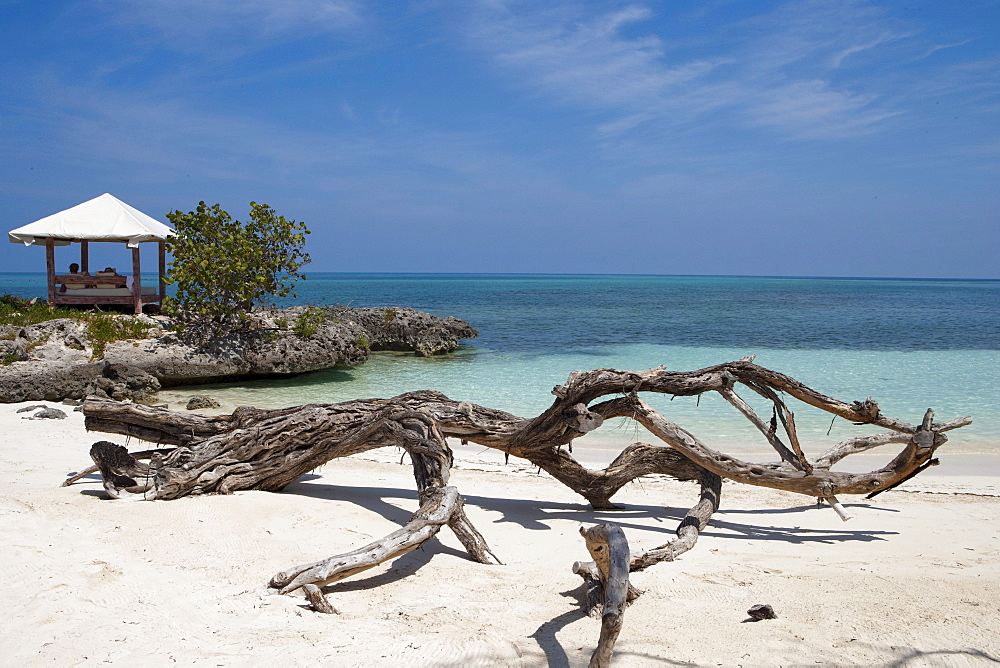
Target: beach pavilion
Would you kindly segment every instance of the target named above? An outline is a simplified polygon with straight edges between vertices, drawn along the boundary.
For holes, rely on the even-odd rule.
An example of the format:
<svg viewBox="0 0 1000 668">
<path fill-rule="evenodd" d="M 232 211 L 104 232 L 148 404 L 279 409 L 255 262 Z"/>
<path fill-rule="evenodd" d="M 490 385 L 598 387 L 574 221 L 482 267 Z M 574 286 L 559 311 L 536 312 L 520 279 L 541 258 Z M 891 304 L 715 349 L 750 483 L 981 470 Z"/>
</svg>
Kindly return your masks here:
<svg viewBox="0 0 1000 668">
<path fill-rule="evenodd" d="M 170 227 L 106 193 L 93 199 L 8 232 L 9 242 L 27 245 L 44 245 L 46 250 L 48 298 L 49 304 L 133 304 L 135 314 L 141 313 L 143 305 L 149 303 L 162 303 L 165 296 L 165 240 L 175 233 Z M 99 271 L 89 276 L 89 246 L 90 242 L 105 242 L 124 243 L 132 252 L 132 276 L 120 275 L 115 271 Z M 156 242 L 158 246 L 158 287 L 145 287 L 141 286 L 139 243 Z M 54 247 L 73 244 L 80 243 L 80 273 L 56 275 Z"/>
</svg>

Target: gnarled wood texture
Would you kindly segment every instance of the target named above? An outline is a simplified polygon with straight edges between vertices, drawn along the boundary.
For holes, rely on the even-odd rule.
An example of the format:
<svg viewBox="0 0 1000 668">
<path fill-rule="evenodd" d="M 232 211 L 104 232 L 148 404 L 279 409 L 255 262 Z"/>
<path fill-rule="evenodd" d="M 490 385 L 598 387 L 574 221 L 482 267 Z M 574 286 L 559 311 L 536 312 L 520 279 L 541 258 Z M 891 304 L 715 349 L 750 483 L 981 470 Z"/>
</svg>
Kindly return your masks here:
<svg viewBox="0 0 1000 668">
<path fill-rule="evenodd" d="M 83 408 L 88 429 L 138 437 L 158 445 L 145 466 L 108 443 L 92 451 L 111 497 L 166 500 L 194 494 L 257 490 L 278 491 L 304 474 L 335 458 L 393 445 L 410 453 L 421 507 L 405 527 L 364 548 L 278 573 L 270 584 L 282 592 L 338 580 L 409 550 L 433 536 L 444 523 L 449 525 L 475 560 L 485 563 L 499 562 L 463 512 L 461 495 L 447 483 L 452 456 L 446 437 L 484 445 L 530 461 L 587 499 L 594 508 L 613 508 L 610 499 L 622 486 L 643 475 L 660 474 L 700 483 L 700 499 L 680 523 L 675 540 L 630 559 L 629 568 L 635 570 L 673 558 L 690 549 L 718 507 L 722 479 L 818 497 L 839 508 L 838 494 L 869 494 L 887 489 L 925 469 L 947 439 L 946 432 L 971 423 L 970 417 L 935 423 L 930 409 L 918 425 L 884 416 L 873 399 L 848 403 L 826 396 L 785 375 L 754 364 L 749 358 L 685 373 L 658 368 L 640 372 L 605 369 L 572 373 L 566 383 L 553 388 L 554 403 L 538 416 L 526 419 L 498 410 L 454 400 L 430 389 L 393 397 L 269 410 L 242 407 L 229 416 L 205 417 L 134 404 L 88 399 Z M 692 396 L 715 391 L 744 415 L 773 447 L 781 461 L 773 464 L 748 463 L 713 449 L 646 403 L 639 393 Z M 634 419 L 661 441 L 656 445 L 637 443 L 626 448 L 605 470 L 588 470 L 562 448 L 616 416 Z M 802 446 L 787 396 L 854 423 L 882 427 L 887 433 L 850 438 L 810 462 Z M 835 472 L 829 469 L 846 456 L 891 443 L 904 444 L 890 464 L 868 473 Z M 739 394 L 740 387 L 770 401 L 772 417 L 768 425 Z M 581 565 L 581 575 L 595 577 L 594 565 Z"/>
<path fill-rule="evenodd" d="M 598 644 L 591 657 L 590 668 L 605 668 L 609 666 L 615 643 L 621 631 L 624 620 L 624 610 L 630 599 L 629 567 L 630 557 L 629 545 L 623 531 L 619 526 L 611 524 L 601 524 L 588 529 L 580 528 L 580 532 L 590 553 L 598 575 L 595 589 L 600 589 L 599 598 L 602 626 Z"/>
<path fill-rule="evenodd" d="M 567 383 L 552 390 L 557 397 L 550 408 L 535 418 L 526 419 L 493 409 L 454 400 L 431 390 L 413 392 L 390 399 L 373 399 L 272 410 L 240 408 L 231 415 L 209 418 L 132 404 L 88 399 L 84 406 L 88 429 L 130 435 L 159 443 L 179 446 L 162 458 L 153 481 L 156 499 L 243 489 L 279 490 L 301 475 L 334 458 L 392 445 L 406 447 L 406 422 L 427 421 L 445 437 L 454 437 L 497 449 L 531 461 L 599 507 L 610 507 L 610 499 L 623 485 L 641 475 L 661 473 L 685 480 L 699 480 L 701 468 L 731 480 L 824 498 L 841 494 L 867 494 L 892 484 L 924 466 L 947 439 L 944 432 L 971 423 L 971 417 L 935 424 L 932 412 L 919 426 L 883 416 L 872 399 L 850 404 L 824 396 L 789 377 L 743 360 L 691 372 L 675 372 L 659 368 L 641 372 L 606 369 L 572 373 Z M 645 403 L 639 392 L 689 396 L 716 391 L 747 414 L 753 411 L 736 397 L 735 386 L 742 385 L 772 401 L 791 448 L 772 433 L 768 438 L 785 461 L 777 464 L 748 463 L 716 451 Z M 791 415 L 780 392 L 857 424 L 872 424 L 890 430 L 890 435 L 850 439 L 811 463 L 802 455 Z M 612 417 L 632 417 L 662 441 L 661 445 L 635 444 L 626 449 L 604 471 L 587 470 L 562 448 Z M 905 446 L 889 466 L 867 473 L 830 472 L 831 465 L 849 454 L 892 442 L 905 442 Z M 770 431 L 755 414 L 750 421 Z"/>
</svg>

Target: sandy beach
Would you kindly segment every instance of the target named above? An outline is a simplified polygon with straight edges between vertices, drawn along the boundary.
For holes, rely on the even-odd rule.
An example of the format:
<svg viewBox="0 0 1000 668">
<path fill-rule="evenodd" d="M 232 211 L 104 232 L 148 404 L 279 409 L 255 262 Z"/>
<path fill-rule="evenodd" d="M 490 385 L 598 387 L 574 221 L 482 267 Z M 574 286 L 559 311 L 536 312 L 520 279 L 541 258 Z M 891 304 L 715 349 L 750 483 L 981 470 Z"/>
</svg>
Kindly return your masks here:
<svg viewBox="0 0 1000 668">
<path fill-rule="evenodd" d="M 0 639 L 1 665 L 118 665 L 557 666 L 587 665 L 601 626 L 581 610 L 582 582 L 569 568 L 588 555 L 577 528 L 605 521 L 621 524 L 635 552 L 668 542 L 679 519 L 696 498 L 696 486 L 653 477 L 629 485 L 615 497 L 621 511 L 594 511 L 571 491 L 523 462 L 510 463 L 478 447 L 458 448 L 452 481 L 465 497 L 467 512 L 505 566 L 472 563 L 447 528 L 423 548 L 326 589 L 340 615 L 314 614 L 300 597 L 269 594 L 265 583 L 277 571 L 359 547 L 396 529 L 417 508 L 411 470 L 395 451 L 330 463 L 277 494 L 261 492 L 139 503 L 107 500 L 96 475 L 62 488 L 66 475 L 89 465 L 89 445 L 108 436 L 84 431 L 82 414 L 64 406 L 66 420 L 30 420 L 15 411 L 27 404 L 0 404 L 0 481 L 0 559 L 8 585 L 0 597 L 5 623 Z M 632 581 L 645 593 L 627 610 L 613 665 L 818 665 L 974 666 L 1000 663 L 1000 568 L 1000 483 L 994 469 L 966 461 L 950 470 L 946 445 L 937 471 L 871 500 L 844 498 L 853 519 L 844 524 L 831 509 L 802 496 L 726 483 L 721 508 L 691 553 L 632 575 Z M 746 609 L 759 602 L 773 605 L 779 619 L 749 623 Z"/>
</svg>

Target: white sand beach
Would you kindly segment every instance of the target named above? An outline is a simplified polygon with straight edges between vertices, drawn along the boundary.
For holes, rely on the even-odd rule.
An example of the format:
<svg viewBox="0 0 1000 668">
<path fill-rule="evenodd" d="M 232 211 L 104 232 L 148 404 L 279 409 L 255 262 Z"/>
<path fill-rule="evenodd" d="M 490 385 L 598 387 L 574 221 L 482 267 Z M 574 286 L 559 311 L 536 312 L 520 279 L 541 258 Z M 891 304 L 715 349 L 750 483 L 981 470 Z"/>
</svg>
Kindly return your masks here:
<svg viewBox="0 0 1000 668">
<path fill-rule="evenodd" d="M 62 488 L 66 475 L 89 465 L 88 448 L 96 440 L 123 442 L 123 437 L 85 432 L 82 414 L 62 405 L 66 420 L 30 420 L 15 411 L 28 404 L 0 404 L 0 561 L 6 586 L 0 596 L 2 665 L 116 665 L 585 666 L 598 638 L 601 623 L 581 612 L 582 582 L 570 569 L 573 562 L 589 558 L 577 528 L 608 520 L 622 525 L 634 552 L 665 544 L 696 495 L 696 486 L 654 477 L 632 483 L 614 498 L 623 511 L 595 511 L 568 489 L 531 468 L 475 447 L 459 448 L 452 481 L 465 497 L 467 512 L 505 565 L 486 566 L 471 562 L 448 529 L 414 552 L 326 589 L 340 615 L 312 613 L 300 595 L 271 595 L 265 587 L 273 573 L 355 548 L 397 529 L 417 506 L 411 469 L 392 451 L 332 462 L 278 494 L 259 492 L 137 503 L 107 500 L 96 475 Z M 853 519 L 846 523 L 807 497 L 725 483 L 721 508 L 692 552 L 633 575 L 632 580 L 645 593 L 627 610 L 613 665 L 624 666 L 700 665 L 749 666 L 828 665 L 978 666 L 1000 663 L 1000 479 L 988 469 L 966 461 L 950 473 L 946 444 L 938 470 L 871 500 L 844 498 Z M 749 623 L 746 609 L 759 602 L 773 605 L 779 619 Z"/>
</svg>

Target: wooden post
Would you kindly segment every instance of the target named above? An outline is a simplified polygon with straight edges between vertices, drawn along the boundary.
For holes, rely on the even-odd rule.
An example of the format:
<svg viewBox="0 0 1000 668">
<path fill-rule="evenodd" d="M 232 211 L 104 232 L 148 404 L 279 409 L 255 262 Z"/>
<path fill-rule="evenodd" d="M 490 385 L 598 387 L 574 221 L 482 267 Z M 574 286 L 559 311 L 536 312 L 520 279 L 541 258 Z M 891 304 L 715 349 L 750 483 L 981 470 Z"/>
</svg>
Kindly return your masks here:
<svg viewBox="0 0 1000 668">
<path fill-rule="evenodd" d="M 89 242 L 84 239 L 81 243 L 81 252 L 80 271 L 85 274 L 89 273 Z"/>
<path fill-rule="evenodd" d="M 50 305 L 55 303 L 56 290 L 55 285 L 55 272 L 54 241 L 50 237 L 46 242 L 47 281 L 47 300 Z"/>
<path fill-rule="evenodd" d="M 159 298 L 161 306 L 162 307 L 166 294 L 166 284 L 164 280 L 166 273 L 165 242 L 161 241 L 158 244 L 158 263 L 159 285 Z"/>
<path fill-rule="evenodd" d="M 591 657 L 589 668 L 605 668 L 609 666 L 614 646 L 622 627 L 624 618 L 624 610 L 627 604 L 629 585 L 630 550 L 624 533 L 619 526 L 611 524 L 604 524 L 585 529 L 580 526 L 580 532 L 598 569 L 600 581 L 603 587 L 602 626 L 598 644 Z"/>
<path fill-rule="evenodd" d="M 141 289 L 140 266 L 140 254 L 138 245 L 132 249 L 133 278 L 132 293 L 134 304 L 134 314 L 142 314 L 142 300 Z"/>
</svg>

